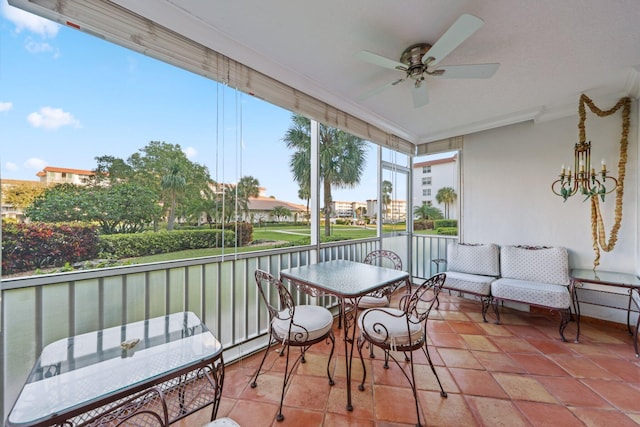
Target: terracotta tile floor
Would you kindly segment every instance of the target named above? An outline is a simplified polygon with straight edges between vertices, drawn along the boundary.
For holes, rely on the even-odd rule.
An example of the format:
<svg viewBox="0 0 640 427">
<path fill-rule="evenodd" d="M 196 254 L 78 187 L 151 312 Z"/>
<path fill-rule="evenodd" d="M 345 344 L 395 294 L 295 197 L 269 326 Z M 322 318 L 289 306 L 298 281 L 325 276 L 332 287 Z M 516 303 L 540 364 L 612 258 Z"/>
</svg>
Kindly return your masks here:
<svg viewBox="0 0 640 427">
<path fill-rule="evenodd" d="M 480 303 L 444 294 L 438 311 L 432 311 L 428 326 L 431 356 L 449 398 L 441 398 L 433 375 L 424 357 L 418 358 L 417 371 L 420 406 L 427 425 L 440 426 L 583 426 L 628 426 L 640 424 L 640 360 L 635 357 L 632 340 L 624 326 L 617 328 L 582 321 L 581 343 L 561 342 L 558 333 L 558 318 L 549 313 L 524 313 L 504 308 L 502 325 L 481 322 Z M 344 352 L 341 331 L 336 329 L 336 349 L 330 366 L 336 382 L 331 388 L 326 377 L 326 366 L 329 346 L 322 343 L 310 348 L 306 364 L 300 364 L 288 386 L 283 409 L 285 421 L 275 422 L 282 381 L 283 360 L 274 352 L 267 357 L 266 372 L 259 379 L 257 389 L 250 388 L 249 382 L 263 352 L 227 366 L 219 417 L 230 416 L 243 426 L 401 426 L 416 425 L 413 399 L 405 379 L 393 364 L 388 370 L 382 367 L 381 353 L 374 359 L 366 359 L 367 378 L 364 392 L 357 389 L 363 373 L 359 360 L 355 360 L 352 389 L 354 410 L 349 412 L 345 409 L 346 395 Z M 575 323 L 571 322 L 564 335 L 575 338 Z"/>
</svg>

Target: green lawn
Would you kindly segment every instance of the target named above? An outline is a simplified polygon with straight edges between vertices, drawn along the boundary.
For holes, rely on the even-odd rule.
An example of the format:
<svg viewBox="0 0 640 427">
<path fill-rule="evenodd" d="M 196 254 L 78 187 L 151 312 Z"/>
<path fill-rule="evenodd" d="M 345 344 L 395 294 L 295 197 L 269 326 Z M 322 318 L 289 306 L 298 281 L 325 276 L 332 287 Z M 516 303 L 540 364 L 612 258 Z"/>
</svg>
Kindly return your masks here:
<svg viewBox="0 0 640 427">
<path fill-rule="evenodd" d="M 190 250 L 148 256 L 129 259 L 129 262 L 135 264 L 168 261 L 181 259 L 220 255 L 225 254 L 241 253 L 274 248 L 290 243 L 299 245 L 310 244 L 310 227 L 306 226 L 279 224 L 269 224 L 262 227 L 255 227 L 253 231 L 253 241 L 259 244 L 235 248 L 236 247 L 217 248 Z M 370 225 L 365 228 L 361 226 L 331 225 L 331 239 L 357 239 L 375 237 L 376 233 L 375 225 Z M 401 231 L 405 228 L 405 224 L 386 224 L 382 227 L 384 232 Z M 415 232 L 419 234 L 435 234 L 435 230 L 423 230 Z M 324 228 L 321 227 L 320 234 L 324 236 Z M 321 236 L 321 241 L 325 240 Z"/>
<path fill-rule="evenodd" d="M 264 227 L 255 227 L 253 231 L 253 241 L 260 244 L 242 247 L 213 248 L 179 251 L 170 253 L 153 255 L 128 259 L 128 262 L 135 264 L 176 260 L 181 259 L 220 255 L 224 254 L 241 253 L 269 249 L 281 246 L 288 243 L 299 244 L 297 245 L 309 244 L 310 240 L 310 226 L 279 225 L 269 224 Z M 366 229 L 363 227 L 359 227 L 336 225 L 332 225 L 332 238 L 353 239 L 372 237 L 376 235 L 375 227 L 369 225 Z"/>
</svg>

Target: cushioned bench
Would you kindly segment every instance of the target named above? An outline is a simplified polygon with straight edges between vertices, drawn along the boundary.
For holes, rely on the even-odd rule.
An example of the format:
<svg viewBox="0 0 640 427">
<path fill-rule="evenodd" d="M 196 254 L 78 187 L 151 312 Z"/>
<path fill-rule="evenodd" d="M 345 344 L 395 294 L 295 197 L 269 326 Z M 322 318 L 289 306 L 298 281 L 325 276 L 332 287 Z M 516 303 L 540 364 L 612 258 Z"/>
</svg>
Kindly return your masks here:
<svg viewBox="0 0 640 427">
<path fill-rule="evenodd" d="M 500 274 L 499 247 L 495 244 L 478 244 L 450 243 L 447 247 L 447 260 L 446 279 L 442 289 L 455 290 L 464 293 L 478 296 L 482 303 L 482 312 L 483 320 L 487 323 L 486 313 L 491 301 L 491 284 Z"/>
<path fill-rule="evenodd" d="M 575 293 L 569 276 L 568 255 L 566 248 L 558 247 L 502 246 L 500 250 L 500 267 L 501 277 L 491 283 L 491 295 L 493 299 L 497 322 L 501 322 L 498 304 L 502 301 L 512 301 L 553 310 L 559 312 L 561 318 L 559 332 L 562 340 L 566 341 L 564 331 L 571 318 L 571 312 L 575 299 Z M 579 337 L 579 314 L 576 318 L 577 326 L 576 343 Z"/>
</svg>

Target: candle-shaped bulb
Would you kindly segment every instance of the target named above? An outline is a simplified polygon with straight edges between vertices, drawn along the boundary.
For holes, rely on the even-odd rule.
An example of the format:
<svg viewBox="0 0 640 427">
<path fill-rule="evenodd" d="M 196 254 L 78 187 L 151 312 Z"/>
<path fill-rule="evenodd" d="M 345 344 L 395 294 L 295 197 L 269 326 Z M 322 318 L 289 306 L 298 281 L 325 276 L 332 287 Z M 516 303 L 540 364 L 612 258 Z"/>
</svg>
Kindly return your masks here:
<svg viewBox="0 0 640 427">
<path fill-rule="evenodd" d="M 579 162 L 579 171 L 582 172 L 584 171 L 584 160 L 581 159 Z"/>
<path fill-rule="evenodd" d="M 562 164 L 561 167 L 561 175 L 563 175 L 564 177 L 565 173 L 565 164 Z"/>
<path fill-rule="evenodd" d="M 606 171 L 606 163 L 605 159 L 602 159 L 601 161 L 601 165 L 602 171 Z"/>
</svg>

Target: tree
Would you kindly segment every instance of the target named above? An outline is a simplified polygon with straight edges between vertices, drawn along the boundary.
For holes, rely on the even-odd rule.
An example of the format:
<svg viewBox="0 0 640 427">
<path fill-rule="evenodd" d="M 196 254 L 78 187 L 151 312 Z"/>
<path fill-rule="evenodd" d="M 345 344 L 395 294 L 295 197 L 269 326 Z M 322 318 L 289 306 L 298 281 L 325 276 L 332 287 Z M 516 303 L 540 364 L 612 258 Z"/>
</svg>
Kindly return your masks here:
<svg viewBox="0 0 640 427">
<path fill-rule="evenodd" d="M 27 182 L 29 181 L 11 185 L 6 191 L 3 187 L 3 200 L 6 204 L 10 205 L 19 210 L 23 210 L 27 207 L 40 195 L 45 191 L 46 187 L 40 182 Z"/>
<path fill-rule="evenodd" d="M 272 213 L 273 215 L 276 219 L 276 221 L 280 221 L 280 220 L 288 217 L 291 216 L 291 210 L 284 206 L 275 206 L 273 209 Z"/>
<path fill-rule="evenodd" d="M 182 176 L 179 163 L 174 161 L 169 167 L 169 174 L 162 176 L 161 185 L 165 199 L 168 198 L 169 202 L 169 211 L 167 223 L 167 230 L 172 232 L 175 220 L 176 202 L 177 197 L 184 192 L 186 185 L 186 179 Z"/>
<path fill-rule="evenodd" d="M 353 188 L 359 184 L 362 173 L 366 164 L 366 142 L 362 139 L 335 128 L 330 127 L 320 124 L 319 139 L 319 176 L 323 186 L 325 226 L 325 235 L 330 236 L 330 221 L 332 201 L 332 188 Z M 283 139 L 289 149 L 294 150 L 289 164 L 294 178 L 302 188 L 310 188 L 311 148 L 311 131 L 309 119 L 299 115 L 292 115 L 292 122 Z"/>
<path fill-rule="evenodd" d="M 110 186 L 95 185 L 79 186 L 72 184 L 59 184 L 47 189 L 25 210 L 25 214 L 30 220 L 53 223 L 60 222 L 98 222 L 102 234 L 127 233 L 141 232 L 158 215 L 160 208 L 158 201 L 154 194 L 146 188 L 132 183 L 117 183 Z"/>
<path fill-rule="evenodd" d="M 239 181 L 237 185 L 237 200 L 240 210 L 244 213 L 244 217 L 248 219 L 249 213 L 249 199 L 258 197 L 260 193 L 260 186 L 259 181 L 255 178 L 251 176 L 243 176 Z"/>
<path fill-rule="evenodd" d="M 193 198 L 190 202 L 185 211 L 186 216 L 192 221 L 196 222 L 199 225 L 201 225 L 201 219 L 204 214 L 205 220 L 209 227 L 209 228 L 213 228 L 213 222 L 219 218 L 221 201 L 217 194 L 210 188 L 207 189 L 203 190 L 200 198 Z"/>
<path fill-rule="evenodd" d="M 238 219 L 236 216 L 237 193 L 235 188 L 231 186 L 225 186 L 223 193 L 219 196 L 221 197 L 220 206 L 221 210 L 219 216 L 223 222 L 230 222 L 235 221 Z"/>
<path fill-rule="evenodd" d="M 309 185 L 305 186 L 301 185 L 298 191 L 298 196 L 301 200 L 305 200 L 306 202 L 306 211 L 304 215 L 305 219 L 309 222 L 310 216 L 309 207 L 311 194 L 310 191 Z"/>
<path fill-rule="evenodd" d="M 415 217 L 421 220 L 426 220 L 441 219 L 443 216 L 441 210 L 433 206 L 427 204 L 423 204 L 414 208 L 413 212 Z"/>
<path fill-rule="evenodd" d="M 147 145 L 130 156 L 125 160 L 111 156 L 96 157 L 97 165 L 95 172 L 97 181 L 110 184 L 126 182 L 134 183 L 151 191 L 166 208 L 169 216 L 174 215 L 178 212 L 186 213 L 197 201 L 208 188 L 211 181 L 208 169 L 204 166 L 189 160 L 180 145 L 157 141 L 151 141 Z M 183 177 L 185 182 L 183 191 L 179 191 L 176 186 L 173 190 L 169 190 L 163 186 L 163 179 L 173 179 L 179 176 Z M 154 228 L 157 228 L 157 221 L 161 218 L 160 214 L 154 220 Z M 178 185 L 177 181 L 171 185 Z M 164 183 L 169 186 L 169 181 Z"/>
<path fill-rule="evenodd" d="M 387 180 L 384 180 L 381 185 L 382 199 L 383 214 L 383 218 L 387 215 L 388 207 L 391 202 L 391 194 L 393 190 L 393 186 L 391 182 Z"/>
<path fill-rule="evenodd" d="M 440 204 L 445 204 L 445 218 L 449 220 L 450 205 L 456 201 L 457 197 L 455 190 L 451 187 L 444 187 L 439 189 L 436 195 L 436 201 Z"/>
</svg>

